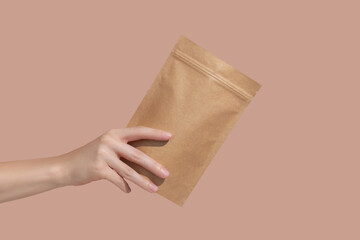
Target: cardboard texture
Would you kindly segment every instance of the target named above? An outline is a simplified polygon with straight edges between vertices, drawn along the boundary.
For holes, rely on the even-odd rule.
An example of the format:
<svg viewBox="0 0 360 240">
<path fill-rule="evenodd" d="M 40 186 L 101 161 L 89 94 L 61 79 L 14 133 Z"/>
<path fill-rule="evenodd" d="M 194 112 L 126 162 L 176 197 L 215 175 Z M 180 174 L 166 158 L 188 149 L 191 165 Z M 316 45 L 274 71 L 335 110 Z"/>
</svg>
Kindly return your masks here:
<svg viewBox="0 0 360 240">
<path fill-rule="evenodd" d="M 145 139 L 129 143 L 134 146 L 165 166 L 171 174 L 165 179 L 159 178 L 144 168 L 132 162 L 122 159 L 139 173 L 153 181 L 159 188 L 157 193 L 180 206 L 184 204 L 190 194 L 244 110 L 261 87 L 261 85 L 181 34 L 176 43 L 148 91 L 126 127 L 142 125 L 171 132 L 173 136 L 167 143 Z"/>
</svg>

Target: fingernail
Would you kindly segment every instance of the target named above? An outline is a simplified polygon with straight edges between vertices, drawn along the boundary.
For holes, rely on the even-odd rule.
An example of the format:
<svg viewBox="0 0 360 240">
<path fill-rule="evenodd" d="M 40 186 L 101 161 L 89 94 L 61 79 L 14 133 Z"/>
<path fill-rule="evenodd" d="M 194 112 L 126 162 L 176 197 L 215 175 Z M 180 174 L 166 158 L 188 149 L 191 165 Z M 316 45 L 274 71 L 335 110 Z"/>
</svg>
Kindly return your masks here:
<svg viewBox="0 0 360 240">
<path fill-rule="evenodd" d="M 152 192 L 156 192 L 158 189 L 158 187 L 154 184 L 150 182 L 149 185 L 149 187 Z"/>
<path fill-rule="evenodd" d="M 163 167 L 161 167 L 161 171 L 166 178 L 169 174 L 168 170 Z"/>
<path fill-rule="evenodd" d="M 173 136 L 172 135 L 172 134 L 168 132 L 164 132 L 164 136 L 169 137 Z"/>
</svg>

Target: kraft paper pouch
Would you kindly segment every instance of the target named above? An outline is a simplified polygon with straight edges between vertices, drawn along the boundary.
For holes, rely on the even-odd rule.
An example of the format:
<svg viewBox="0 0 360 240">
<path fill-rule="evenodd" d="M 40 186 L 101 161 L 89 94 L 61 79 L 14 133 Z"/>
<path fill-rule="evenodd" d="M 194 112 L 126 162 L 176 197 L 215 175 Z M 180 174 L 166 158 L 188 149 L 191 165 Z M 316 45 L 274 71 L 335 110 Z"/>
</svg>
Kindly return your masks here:
<svg viewBox="0 0 360 240">
<path fill-rule="evenodd" d="M 157 193 L 180 206 L 182 206 L 192 191 L 202 175 L 244 110 L 261 87 L 258 83 L 182 35 L 181 34 L 178 40 L 155 79 L 127 126 L 128 127 L 141 125 L 164 130 L 173 134 L 168 142 L 162 142 L 151 140 L 144 140 L 134 141 L 129 143 L 162 164 L 169 170 L 170 174 L 165 180 L 153 174 L 144 168 L 132 162 L 122 159 L 126 163 L 160 187 Z"/>
</svg>

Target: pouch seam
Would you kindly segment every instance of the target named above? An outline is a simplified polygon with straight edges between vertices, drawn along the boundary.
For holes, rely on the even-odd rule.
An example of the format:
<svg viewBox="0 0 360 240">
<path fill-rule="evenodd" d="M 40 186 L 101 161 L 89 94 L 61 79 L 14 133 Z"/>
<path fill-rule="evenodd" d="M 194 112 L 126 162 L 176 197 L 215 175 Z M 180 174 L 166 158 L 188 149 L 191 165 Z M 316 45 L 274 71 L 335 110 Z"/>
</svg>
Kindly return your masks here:
<svg viewBox="0 0 360 240">
<path fill-rule="evenodd" d="M 246 102 L 250 102 L 253 97 L 252 95 L 248 93 L 244 90 L 232 83 L 227 79 L 211 70 L 203 64 L 191 57 L 187 54 L 176 48 L 171 51 L 171 52 L 174 56 L 183 61 L 189 64 L 196 69 L 217 80 L 217 82 L 233 91 L 238 95 L 243 98 Z"/>
</svg>

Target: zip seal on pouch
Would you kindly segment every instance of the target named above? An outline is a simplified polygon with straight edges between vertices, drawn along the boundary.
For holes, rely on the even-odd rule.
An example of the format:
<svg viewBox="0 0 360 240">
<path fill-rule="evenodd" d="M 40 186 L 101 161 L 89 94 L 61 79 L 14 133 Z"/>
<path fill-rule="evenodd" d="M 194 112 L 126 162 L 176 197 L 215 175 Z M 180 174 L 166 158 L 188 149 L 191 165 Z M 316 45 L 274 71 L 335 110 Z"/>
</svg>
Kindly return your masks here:
<svg viewBox="0 0 360 240">
<path fill-rule="evenodd" d="M 223 86 L 226 87 L 234 92 L 244 100 L 247 102 L 249 102 L 252 100 L 253 96 L 229 81 L 227 79 L 216 73 L 195 59 L 191 57 L 187 54 L 176 48 L 174 48 L 171 52 L 173 56 L 182 61 L 193 67 L 195 69 L 209 76 L 210 76 Z"/>
</svg>

